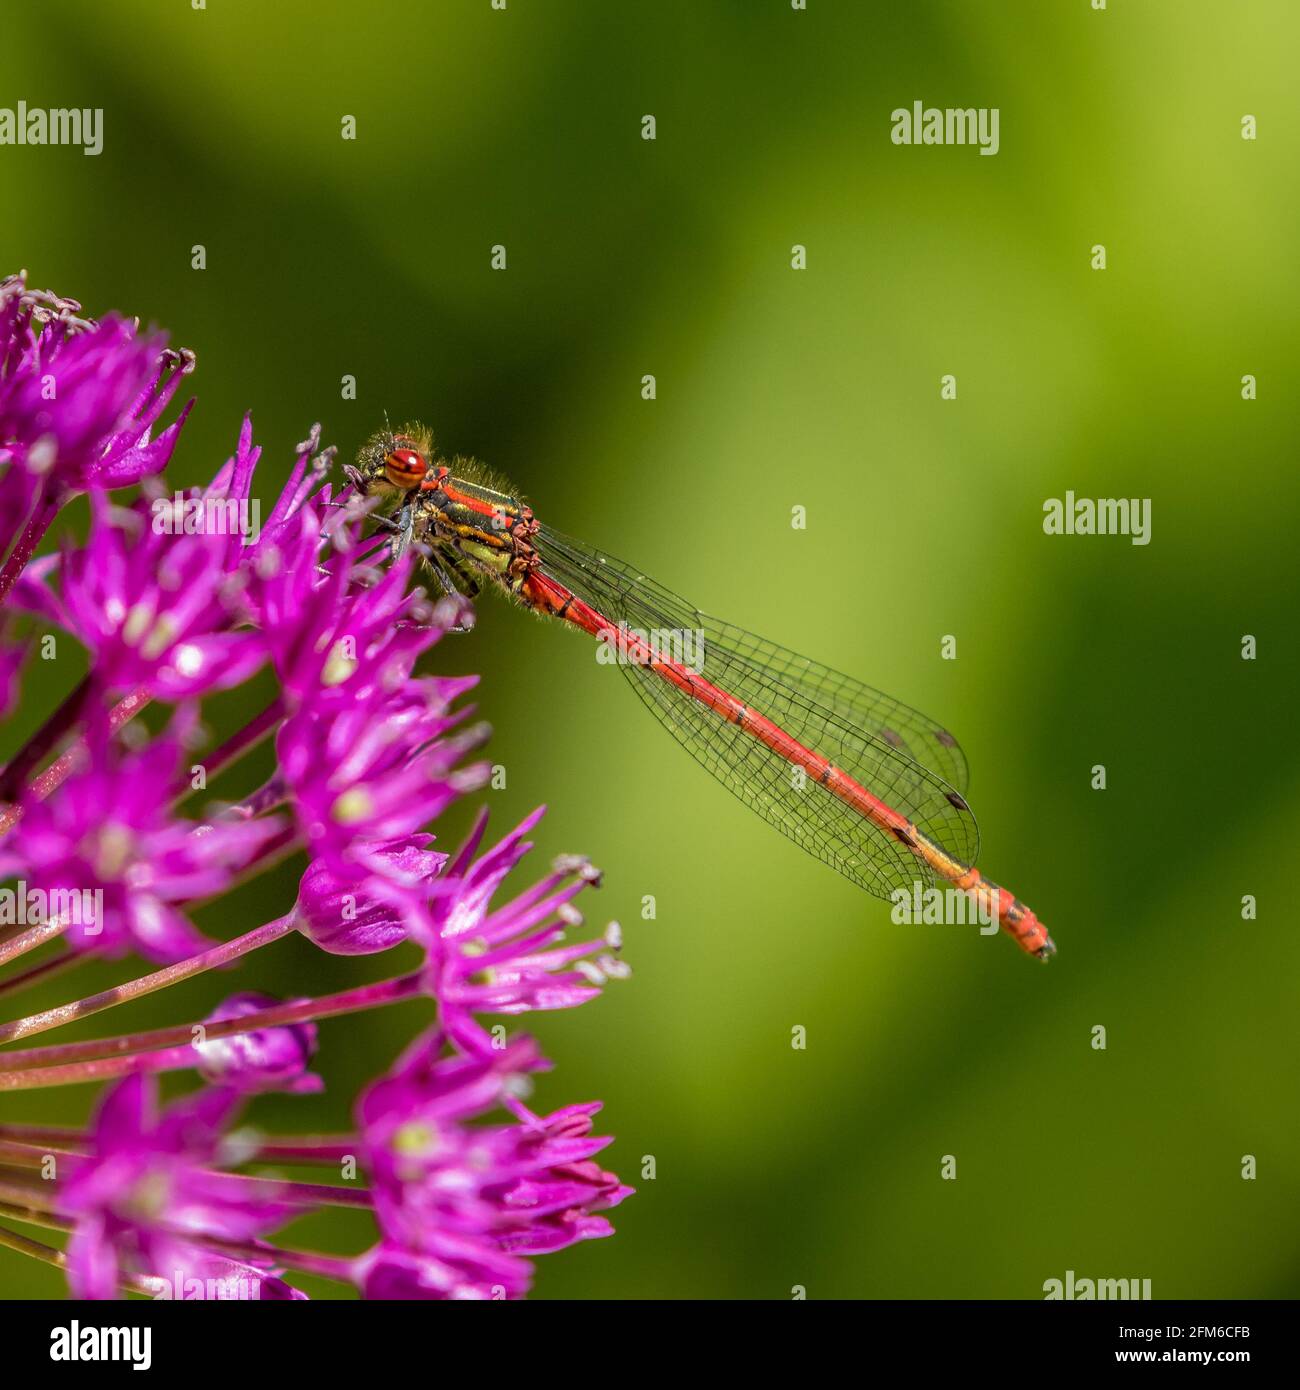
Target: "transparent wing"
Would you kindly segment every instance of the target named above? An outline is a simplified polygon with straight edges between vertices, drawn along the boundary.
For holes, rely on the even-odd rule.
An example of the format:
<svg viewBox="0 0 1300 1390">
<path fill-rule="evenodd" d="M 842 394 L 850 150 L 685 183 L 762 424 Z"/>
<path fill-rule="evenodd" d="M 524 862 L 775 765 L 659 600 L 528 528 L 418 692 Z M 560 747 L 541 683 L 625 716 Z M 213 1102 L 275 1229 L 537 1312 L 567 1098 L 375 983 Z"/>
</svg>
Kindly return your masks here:
<svg viewBox="0 0 1300 1390">
<path fill-rule="evenodd" d="M 710 618 L 635 569 L 579 541 L 542 527 L 534 539 L 547 572 L 606 617 L 641 630 L 698 634 L 698 644 L 684 642 L 701 677 L 762 714 L 800 743 L 830 760 L 965 864 L 976 861 L 979 829 L 960 792 L 942 774 L 942 768 L 965 780 L 966 764 L 954 740 L 924 716 L 837 673 L 724 622 Z M 893 837 L 854 811 L 814 780 L 799 777 L 784 758 L 647 667 L 629 663 L 622 668 L 644 702 L 697 760 L 743 801 L 799 845 L 878 897 L 932 878 L 929 869 Z"/>
<path fill-rule="evenodd" d="M 848 723 L 892 744 L 913 761 L 933 771 L 951 788 L 964 795 L 968 791 L 969 773 L 966 756 L 953 735 L 926 715 L 857 680 L 738 627 L 706 616 L 702 620 L 713 641 L 722 644 L 736 657 L 773 674 L 838 715 Z"/>
</svg>

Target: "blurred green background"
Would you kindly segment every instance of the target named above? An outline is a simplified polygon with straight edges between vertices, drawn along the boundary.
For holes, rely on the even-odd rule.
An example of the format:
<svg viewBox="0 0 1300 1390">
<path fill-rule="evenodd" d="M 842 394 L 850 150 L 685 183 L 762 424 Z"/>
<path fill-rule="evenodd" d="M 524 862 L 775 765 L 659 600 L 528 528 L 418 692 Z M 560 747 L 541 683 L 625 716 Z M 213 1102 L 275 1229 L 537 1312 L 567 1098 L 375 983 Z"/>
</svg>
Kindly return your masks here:
<svg viewBox="0 0 1300 1390">
<path fill-rule="evenodd" d="M 539 1261 L 540 1297 L 954 1297 L 1038 1298 L 1050 1277 L 1150 1277 L 1156 1297 L 1280 1297 L 1300 1293 L 1294 876 L 1300 773 L 1295 731 L 1300 92 L 1293 77 L 1300 16 L 1289 3 L 985 0 L 642 3 L 211 1 L 6 4 L 1 105 L 104 107 L 104 152 L 2 147 L 1 270 L 164 326 L 199 355 L 196 409 L 172 471 L 184 485 L 210 477 L 253 409 L 266 499 L 314 419 L 346 457 L 384 416 L 427 418 L 447 449 L 479 455 L 510 476 L 552 524 L 624 556 L 704 607 L 862 677 L 949 723 L 969 753 L 986 870 L 1038 910 L 1061 950 L 1046 970 L 970 928 L 893 927 L 887 909 L 770 831 L 687 759 L 580 638 L 488 601 L 476 632 L 437 649 L 438 669 L 476 672 L 508 788 L 489 795 L 498 831 L 546 801 L 534 874 L 558 851 L 586 851 L 607 873 L 588 916 L 622 920 L 634 977 L 580 1010 L 528 1020 L 557 1067 L 539 1083 L 539 1105 L 603 1097 L 608 1162 L 640 1190 L 615 1216 L 619 1234 Z M 428 1016 L 421 1005 L 322 1026 L 323 1098 L 260 1100 L 253 1118 L 297 1131 L 344 1127 L 353 1096 Z M 336 961 L 293 939 L 253 959 L 228 985 L 311 993 L 386 975 L 406 960 Z M 1001 109 L 1001 153 L 891 145 L 889 112 L 914 102 Z M 1152 498 L 1153 542 L 1044 536 L 1042 502 L 1065 493 Z M 285 911 L 297 881 L 293 864 L 200 918 L 223 937 Z M 4 734 L 6 755 L 81 673 L 71 657 L 28 672 L 28 701 Z M 215 982 L 203 978 L 113 1018 L 138 1027 L 190 1019 L 212 1004 Z M 3 1100 L 6 1119 L 80 1120 L 92 1094 L 80 1088 Z M 62 1277 L 13 1256 L 0 1259 L 0 1292 L 57 1296 Z M 365 1226 L 346 1215 L 303 1224 L 304 1243 L 359 1249 Z M 125 978 L 122 963 L 49 984 L 33 1008 Z M 219 734 L 267 696 L 266 683 L 210 707 Z M 455 841 L 470 808 L 436 828 Z"/>
</svg>

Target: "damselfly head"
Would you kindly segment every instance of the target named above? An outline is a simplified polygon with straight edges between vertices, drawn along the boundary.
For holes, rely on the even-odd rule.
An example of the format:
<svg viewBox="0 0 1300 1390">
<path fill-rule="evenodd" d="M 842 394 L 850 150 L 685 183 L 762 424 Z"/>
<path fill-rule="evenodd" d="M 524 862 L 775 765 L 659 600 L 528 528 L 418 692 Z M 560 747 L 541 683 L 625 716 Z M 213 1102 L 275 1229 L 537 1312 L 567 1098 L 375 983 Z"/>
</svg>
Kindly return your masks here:
<svg viewBox="0 0 1300 1390">
<path fill-rule="evenodd" d="M 428 468 L 428 462 L 423 454 L 417 449 L 404 443 L 399 443 L 385 457 L 385 471 L 388 481 L 398 488 L 409 489 L 418 486 L 425 476 Z"/>
<path fill-rule="evenodd" d="M 360 479 L 359 488 L 367 494 L 389 495 L 408 492 L 421 484 L 434 461 L 434 446 L 432 432 L 422 425 L 412 423 L 397 430 L 386 428 L 373 435 L 362 447 L 358 454 L 356 472 Z"/>
</svg>

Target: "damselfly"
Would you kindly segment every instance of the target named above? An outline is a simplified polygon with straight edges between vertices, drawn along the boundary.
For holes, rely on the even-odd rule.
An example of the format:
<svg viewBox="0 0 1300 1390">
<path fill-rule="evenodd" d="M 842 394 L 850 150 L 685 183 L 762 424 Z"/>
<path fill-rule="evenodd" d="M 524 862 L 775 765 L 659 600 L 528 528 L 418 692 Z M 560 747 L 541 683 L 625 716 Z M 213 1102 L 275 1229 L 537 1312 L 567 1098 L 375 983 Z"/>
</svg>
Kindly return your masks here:
<svg viewBox="0 0 1300 1390">
<path fill-rule="evenodd" d="M 1027 953 L 1046 960 L 1056 947 L 1033 911 L 977 870 L 978 828 L 965 796 L 969 776 L 965 756 L 953 736 L 925 715 L 868 686 L 724 621 L 709 617 L 633 568 L 538 521 L 530 508 L 473 459 L 440 460 L 428 429 L 412 425 L 375 434 L 347 473 L 359 495 L 374 498 L 397 555 L 416 544 L 441 588 L 473 597 L 485 583 L 534 612 L 557 618 L 606 644 L 642 699 L 674 737 L 729 790 L 798 845 L 877 897 L 889 899 L 946 884 L 967 894 L 988 922 L 998 922 Z"/>
</svg>

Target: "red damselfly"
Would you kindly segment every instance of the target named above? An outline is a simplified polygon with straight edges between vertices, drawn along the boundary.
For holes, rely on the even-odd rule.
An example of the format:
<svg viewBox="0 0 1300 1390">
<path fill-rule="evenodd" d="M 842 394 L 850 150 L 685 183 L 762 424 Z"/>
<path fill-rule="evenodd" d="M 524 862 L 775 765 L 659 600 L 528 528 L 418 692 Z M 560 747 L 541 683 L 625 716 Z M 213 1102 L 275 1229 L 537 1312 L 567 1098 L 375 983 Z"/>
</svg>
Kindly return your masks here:
<svg viewBox="0 0 1300 1390">
<path fill-rule="evenodd" d="M 925 715 L 866 685 L 732 624 L 708 616 L 633 568 L 540 522 L 511 489 L 472 459 L 440 460 L 428 430 L 412 425 L 375 434 L 346 473 L 359 494 L 376 499 L 397 554 L 417 544 L 441 587 L 473 597 L 485 583 L 535 612 L 554 617 L 607 644 L 645 704 L 700 763 L 737 797 L 800 846 L 879 898 L 893 899 L 942 885 L 960 890 L 1031 955 L 1046 960 L 1056 948 L 1034 912 L 977 870 L 979 831 L 965 796 L 969 769 L 954 736 Z"/>
</svg>

